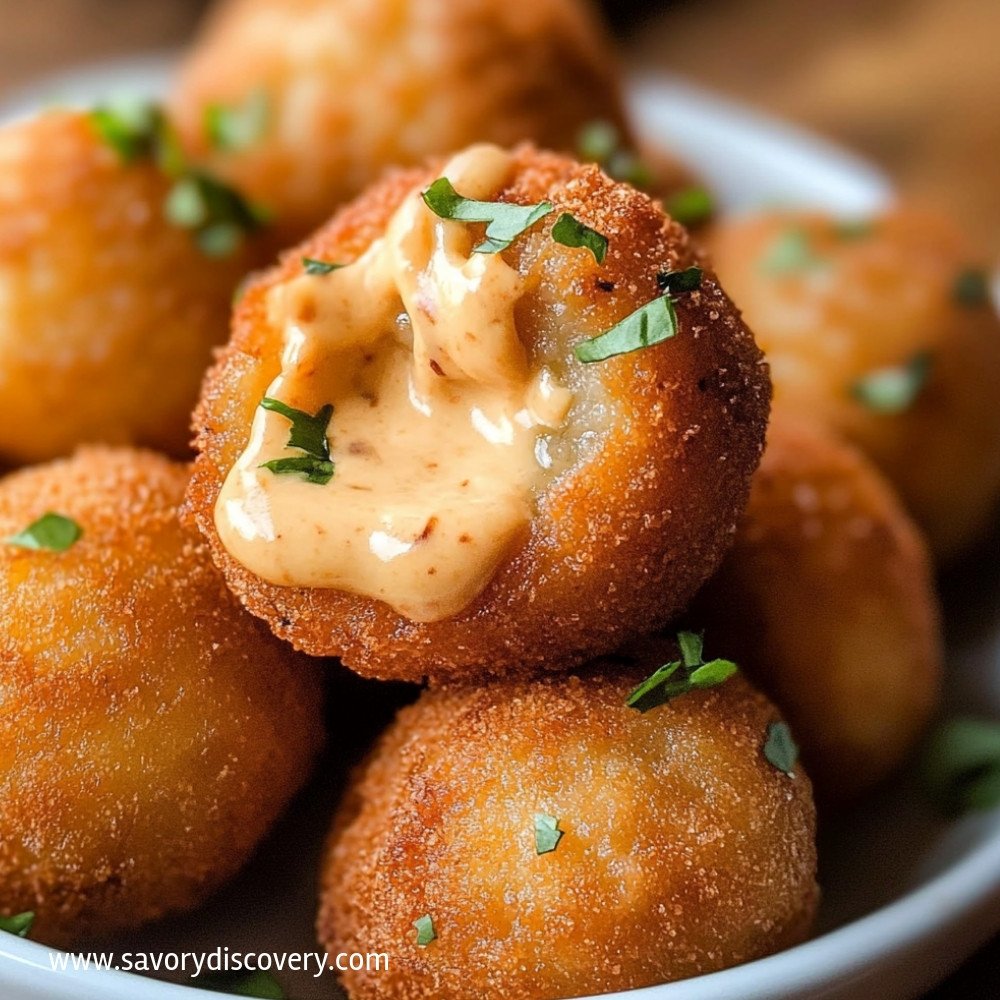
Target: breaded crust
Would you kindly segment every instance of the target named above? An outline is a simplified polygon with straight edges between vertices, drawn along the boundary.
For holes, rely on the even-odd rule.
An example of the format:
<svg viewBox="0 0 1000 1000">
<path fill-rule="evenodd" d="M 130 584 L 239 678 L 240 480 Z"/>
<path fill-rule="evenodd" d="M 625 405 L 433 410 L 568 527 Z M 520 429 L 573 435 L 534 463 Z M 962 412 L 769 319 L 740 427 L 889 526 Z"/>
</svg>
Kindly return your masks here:
<svg viewBox="0 0 1000 1000">
<path fill-rule="evenodd" d="M 571 354 L 576 343 L 602 332 L 658 295 L 657 274 L 696 262 L 685 231 L 666 220 L 651 198 L 561 156 L 521 147 L 502 200 L 531 204 L 546 198 L 565 211 L 607 235 L 611 247 L 601 268 L 588 253 L 561 248 L 549 238 L 544 224 L 516 242 L 504 256 L 532 277 L 532 289 L 518 304 L 518 329 L 531 357 L 546 364 L 578 394 L 579 406 L 570 411 L 566 440 L 575 453 L 572 465 L 539 493 L 529 529 L 470 608 L 451 618 L 421 625 L 408 621 L 380 602 L 334 590 L 281 587 L 265 583 L 230 557 L 217 538 L 213 511 L 224 478 L 246 444 L 253 413 L 280 367 L 281 333 L 267 323 L 265 301 L 269 288 L 301 272 L 303 256 L 347 262 L 356 258 L 381 232 L 403 197 L 437 177 L 436 170 L 399 173 L 358 200 L 248 290 L 235 313 L 232 338 L 206 379 L 196 417 L 198 452 L 187 502 L 235 593 L 279 635 L 310 654 L 339 656 L 358 673 L 382 678 L 438 680 L 564 668 L 605 652 L 673 618 L 718 565 L 733 532 L 761 452 L 769 404 L 769 375 L 751 335 L 711 273 L 706 271 L 701 291 L 677 296 L 678 335 L 663 344 L 586 366 Z"/>
<path fill-rule="evenodd" d="M 87 448 L 68 460 L 14 474 L 0 483 L 0 536 L 9 536 L 49 510 L 74 518 L 83 529 L 83 537 L 65 552 L 33 551 L 0 545 L 0 601 L 6 613 L 0 640 L 0 913 L 35 912 L 33 939 L 61 946 L 192 908 L 237 871 L 305 778 L 322 742 L 322 669 L 273 638 L 229 593 L 197 533 L 180 527 L 176 514 L 187 480 L 187 468 L 148 453 Z"/>
<path fill-rule="evenodd" d="M 163 209 L 172 181 L 143 157 L 128 164 L 98 134 L 86 112 L 52 111 L 0 128 L 0 458 L 12 464 L 60 457 L 87 443 L 134 444 L 185 456 L 189 455 L 190 415 L 212 347 L 224 341 L 233 290 L 261 250 L 247 246 L 227 258 L 207 258 L 197 247 L 191 232 L 169 223 Z"/>
<path fill-rule="evenodd" d="M 338 206 L 358 195 L 389 166 L 421 164 L 428 156 L 446 154 L 481 140 L 508 146 L 528 139 L 555 149 L 573 150 L 580 127 L 597 118 L 625 127 L 613 45 L 588 1 L 568 0 L 230 0 L 216 8 L 182 69 L 170 103 L 190 152 L 274 210 L 289 245 L 325 221 Z M 259 136 L 237 149 L 217 149 L 205 129 L 206 110 L 214 106 L 236 110 L 261 99 L 267 109 Z"/>
<path fill-rule="evenodd" d="M 957 557 L 996 523 L 1000 499 L 1000 318 L 990 294 L 988 274 L 950 220 L 902 205 L 854 230 L 818 213 L 767 213 L 720 223 L 710 237 L 709 248 L 725 286 L 745 315 L 772 367 L 776 410 L 818 424 L 861 447 L 895 486 L 912 516 L 927 534 L 933 554 L 942 562 Z M 907 370 L 916 363 L 924 368 L 915 397 L 896 412 L 883 412 L 858 397 L 857 386 L 884 369 Z M 806 248 L 785 268 L 774 268 L 771 255 L 790 244 Z"/>
<path fill-rule="evenodd" d="M 768 443 L 735 544 L 717 575 L 697 599 L 691 621 L 714 638 L 780 706 L 792 723 L 819 798 L 834 805 L 856 797 L 896 770 L 916 744 L 938 704 L 943 662 L 940 613 L 926 544 L 888 484 L 859 451 L 807 425 L 776 417 L 769 428 Z"/>
<path fill-rule="evenodd" d="M 624 705 L 629 689 L 664 660 L 646 654 L 649 671 L 623 666 L 574 676 L 435 689 L 401 712 L 355 777 L 335 821 L 323 869 L 317 934 L 331 956 L 350 951 L 388 954 L 389 971 L 342 973 L 351 1000 L 445 998 L 449 1000 L 542 1000 L 619 991 L 711 972 L 794 945 L 807 935 L 816 905 L 815 818 L 809 782 L 799 767 L 788 777 L 765 759 L 761 750 L 776 709 L 738 676 L 712 690 L 689 694 L 642 715 Z M 537 813 L 555 818 L 563 836 L 550 853 L 537 854 L 534 826 Z M 419 948 L 414 920 L 430 916 L 437 939 Z"/>
</svg>

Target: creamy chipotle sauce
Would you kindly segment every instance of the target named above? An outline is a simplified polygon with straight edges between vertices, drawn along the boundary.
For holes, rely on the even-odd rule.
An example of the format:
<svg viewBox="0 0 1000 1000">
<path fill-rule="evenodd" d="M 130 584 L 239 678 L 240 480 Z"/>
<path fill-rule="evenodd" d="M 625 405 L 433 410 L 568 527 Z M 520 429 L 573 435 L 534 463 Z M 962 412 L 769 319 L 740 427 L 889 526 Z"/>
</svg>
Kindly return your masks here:
<svg viewBox="0 0 1000 1000">
<path fill-rule="evenodd" d="M 532 371 L 515 325 L 514 310 L 525 289 L 525 278 L 498 255 L 471 253 L 475 242 L 467 224 L 439 219 L 414 191 L 400 206 L 381 237 L 356 262 L 325 275 L 301 275 L 270 290 L 269 321 L 284 332 L 282 369 L 267 394 L 311 415 L 328 402 L 335 406 L 327 437 L 336 472 L 325 486 L 262 468 L 264 462 L 303 454 L 288 446 L 290 422 L 278 413 L 257 408 L 247 447 L 225 481 L 214 513 L 221 540 L 231 555 L 260 578 L 278 585 L 337 589 L 378 599 L 413 621 L 432 622 L 461 612 L 483 590 L 532 513 L 532 497 L 548 465 L 542 434 L 563 424 L 573 396 L 544 369 Z M 498 148 L 479 145 L 452 159 L 443 172 L 464 197 L 490 201 L 508 180 L 511 158 Z"/>
</svg>

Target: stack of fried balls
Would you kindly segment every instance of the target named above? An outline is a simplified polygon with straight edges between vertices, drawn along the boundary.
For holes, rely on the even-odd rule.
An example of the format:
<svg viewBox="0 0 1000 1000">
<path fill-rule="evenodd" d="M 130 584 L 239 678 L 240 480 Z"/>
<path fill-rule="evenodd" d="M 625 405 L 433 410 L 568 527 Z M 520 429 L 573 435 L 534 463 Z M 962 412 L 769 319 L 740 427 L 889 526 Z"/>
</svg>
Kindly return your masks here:
<svg viewBox="0 0 1000 1000">
<path fill-rule="evenodd" d="M 0 585 L 0 915 L 33 914 L 32 938 L 62 948 L 195 909 L 242 867 L 307 780 L 325 742 L 326 704 L 354 697 L 343 673 L 421 685 L 352 772 L 332 820 L 321 872 L 317 935 L 328 953 L 385 952 L 390 969 L 341 972 L 351 1000 L 555 1000 L 672 982 L 757 959 L 807 939 L 817 906 L 816 808 L 831 815 L 892 779 L 936 712 L 943 654 L 933 569 L 966 553 L 990 526 L 1000 490 L 1000 323 L 968 248 L 946 222 L 900 205 L 870 220 L 774 211 L 732 219 L 714 212 L 705 185 L 630 134 L 610 44 L 589 6 L 574 0 L 222 0 L 189 54 L 163 108 L 137 103 L 48 112 L 0 127 Z"/>
</svg>

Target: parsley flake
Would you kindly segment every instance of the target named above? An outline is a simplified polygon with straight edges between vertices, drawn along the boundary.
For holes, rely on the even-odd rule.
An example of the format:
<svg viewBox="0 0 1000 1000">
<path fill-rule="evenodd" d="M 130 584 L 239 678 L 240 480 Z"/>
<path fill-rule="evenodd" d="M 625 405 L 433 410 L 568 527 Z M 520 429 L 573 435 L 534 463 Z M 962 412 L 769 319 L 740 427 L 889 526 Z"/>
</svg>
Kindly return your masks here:
<svg viewBox="0 0 1000 1000">
<path fill-rule="evenodd" d="M 27 938 L 35 919 L 35 914 L 31 911 L 24 912 L 6 917 L 0 916 L 0 931 L 10 933 L 22 938 Z"/>
<path fill-rule="evenodd" d="M 676 192 L 667 199 L 664 207 L 671 218 L 682 225 L 689 228 L 699 225 L 705 222 L 711 217 L 715 210 L 714 200 L 710 192 L 704 187 L 697 186 L 682 189 Z"/>
<path fill-rule="evenodd" d="M 932 354 L 926 350 L 913 355 L 910 361 L 901 366 L 878 369 L 855 381 L 851 387 L 851 394 L 858 401 L 874 412 L 891 415 L 905 412 L 913 406 L 928 381 L 932 365 Z"/>
<path fill-rule="evenodd" d="M 584 363 L 593 363 L 648 347 L 674 337 L 677 332 L 677 319 L 673 303 L 669 296 L 660 296 L 633 312 L 603 334 L 577 345 L 574 351 L 576 359 Z"/>
<path fill-rule="evenodd" d="M 326 485 L 333 476 L 335 468 L 330 456 L 327 432 L 334 410 L 332 404 L 326 404 L 313 415 L 290 406 L 279 400 L 266 396 L 259 405 L 265 410 L 277 413 L 289 420 L 291 425 L 287 447 L 304 451 L 305 455 L 276 459 L 260 465 L 275 474 L 302 474 L 311 484 Z"/>
<path fill-rule="evenodd" d="M 616 126 L 606 120 L 598 120 L 585 125 L 578 135 L 577 150 L 582 160 L 596 163 L 613 179 L 627 183 L 639 188 L 648 188 L 653 182 L 652 171 L 635 150 L 623 144 L 621 134 Z"/>
<path fill-rule="evenodd" d="M 1000 723 L 975 718 L 956 718 L 944 722 L 932 736 L 923 755 L 922 774 L 925 787 L 943 813 L 950 815 L 987 809 L 1000 805 Z"/>
<path fill-rule="evenodd" d="M 556 243 L 572 248 L 586 248 L 592 253 L 598 264 L 604 264 L 608 248 L 608 239 L 600 233 L 582 223 L 569 213 L 563 213 L 552 227 L 551 236 Z"/>
<path fill-rule="evenodd" d="M 165 217 L 175 226 L 193 231 L 198 246 L 206 256 L 217 257 L 228 256 L 238 248 L 246 235 L 258 229 L 266 220 L 266 214 L 259 207 L 252 205 L 235 190 L 208 174 L 198 171 L 187 172 L 177 180 L 168 194 L 164 207 Z"/>
<path fill-rule="evenodd" d="M 63 515 L 52 512 L 48 512 L 19 532 L 3 539 L 6 544 L 30 550 L 44 550 L 63 553 L 79 540 L 83 533 L 81 527 L 73 520 Z"/>
<path fill-rule="evenodd" d="M 558 818 L 542 813 L 535 813 L 534 818 L 535 849 L 538 856 L 554 851 L 564 833 L 558 829 Z"/>
<path fill-rule="evenodd" d="M 214 148 L 223 151 L 235 151 L 247 149 L 263 138 L 267 130 L 270 114 L 269 95 L 262 89 L 256 89 L 241 105 L 231 106 L 210 103 L 205 110 L 204 121 L 206 134 Z"/>
<path fill-rule="evenodd" d="M 302 260 L 303 266 L 306 273 L 313 276 L 320 276 L 329 274 L 346 266 L 346 265 L 316 259 L 303 256 Z"/>
<path fill-rule="evenodd" d="M 792 736 L 789 726 L 784 721 L 775 721 L 768 726 L 766 738 L 763 748 L 763 754 L 767 761 L 778 770 L 790 776 L 794 776 L 794 770 L 798 757 L 799 752 L 798 747 Z"/>
<path fill-rule="evenodd" d="M 682 631 L 677 635 L 682 659 L 669 662 L 658 669 L 631 692 L 626 700 L 627 706 L 644 713 L 682 695 L 698 690 L 714 687 L 723 683 L 738 671 L 737 665 L 729 660 L 717 659 L 704 663 L 703 658 L 703 638 L 695 633 Z"/>
<path fill-rule="evenodd" d="M 836 222 L 834 226 L 834 235 L 843 242 L 849 242 L 867 238 L 873 234 L 875 226 L 872 220 L 861 218 L 857 219 L 846 219 Z"/>
<path fill-rule="evenodd" d="M 657 276 L 657 284 L 661 291 L 670 294 L 676 294 L 700 290 L 704 273 L 700 267 L 692 266 L 680 271 L 672 271 L 660 272 Z"/>
<path fill-rule="evenodd" d="M 429 914 L 420 917 L 411 924 L 417 930 L 416 943 L 419 947 L 426 947 L 437 938 L 432 918 Z"/>
<path fill-rule="evenodd" d="M 123 101 L 97 107 L 90 112 L 90 120 L 99 137 L 118 154 L 123 163 L 130 164 L 143 159 L 151 159 L 167 176 L 176 176 L 184 170 L 184 156 L 177 135 L 160 106 L 146 101 Z"/>
<path fill-rule="evenodd" d="M 232 995 L 256 998 L 260 1000 L 285 1000 L 285 992 L 270 973 L 258 970 L 251 972 L 233 972 L 200 976 L 195 978 L 195 984 L 201 989 Z"/>
<path fill-rule="evenodd" d="M 447 177 L 441 177 L 432 183 L 422 194 L 422 199 L 431 211 L 440 218 L 453 221 L 487 223 L 486 240 L 474 248 L 475 253 L 493 254 L 508 248 L 515 239 L 553 211 L 553 205 L 547 201 L 527 206 L 503 202 L 487 202 L 468 199 L 458 194 Z"/>
<path fill-rule="evenodd" d="M 824 263 L 823 259 L 815 254 L 808 235 L 805 231 L 796 228 L 788 230 L 780 235 L 772 244 L 760 262 L 761 269 L 768 273 L 778 275 L 793 274 L 814 268 Z"/>
<path fill-rule="evenodd" d="M 679 272 L 663 272 L 657 276 L 658 285 L 665 294 L 651 301 L 638 309 L 607 331 L 576 346 L 574 353 L 577 359 L 584 363 L 593 363 L 660 343 L 675 336 L 677 332 L 677 318 L 671 294 L 692 291 L 700 287 L 703 272 L 695 266 Z"/>
<path fill-rule="evenodd" d="M 955 280 L 953 287 L 953 296 L 959 304 L 969 307 L 977 307 L 987 304 L 990 300 L 990 294 L 988 280 L 984 270 L 973 268 L 968 268 L 959 273 Z"/>
</svg>

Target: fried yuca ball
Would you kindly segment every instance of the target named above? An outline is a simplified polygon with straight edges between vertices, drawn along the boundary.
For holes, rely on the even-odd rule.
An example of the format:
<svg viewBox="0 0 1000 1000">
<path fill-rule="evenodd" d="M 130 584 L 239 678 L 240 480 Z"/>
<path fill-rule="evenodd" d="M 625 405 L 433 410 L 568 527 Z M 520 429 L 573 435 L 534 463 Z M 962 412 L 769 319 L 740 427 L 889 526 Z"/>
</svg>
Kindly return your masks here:
<svg viewBox="0 0 1000 1000">
<path fill-rule="evenodd" d="M 762 752 L 777 712 L 738 675 L 711 690 L 689 693 L 642 714 L 624 704 L 631 689 L 676 651 L 661 660 L 646 654 L 648 672 L 615 664 L 605 672 L 433 689 L 399 715 L 354 778 L 334 823 L 323 869 L 317 933 L 331 956 L 355 950 L 389 955 L 389 971 L 341 973 L 351 1000 L 491 997 L 542 1000 L 625 990 L 702 974 L 771 954 L 807 936 L 817 901 L 814 811 L 809 782 L 800 768 L 784 774 Z"/>
<path fill-rule="evenodd" d="M 0 546 L 0 596 L 6 614 L 0 642 L 0 903 L 5 913 L 35 912 L 32 937 L 59 946 L 191 908 L 237 871 L 307 775 L 322 740 L 321 672 L 247 615 L 229 593 L 197 534 L 181 527 L 175 513 L 187 479 L 187 469 L 146 452 L 82 449 L 73 458 L 14 474 L 0 483 L 0 536 L 19 532 L 49 510 L 70 518 L 83 533 L 65 552 Z"/>
<path fill-rule="evenodd" d="M 249 265 L 244 249 L 222 258 L 207 258 L 197 247 L 191 232 L 167 222 L 163 207 L 172 183 L 147 157 L 129 163 L 99 135 L 91 115 L 75 112 L 51 112 L 0 128 L 0 457 L 10 463 L 35 462 L 69 453 L 80 443 L 140 444 L 181 456 L 189 451 L 190 414 L 213 345 L 224 337 L 233 289 Z"/>
<path fill-rule="evenodd" d="M 686 235 L 644 194 L 554 154 L 478 145 L 438 168 L 459 191 L 520 211 L 547 198 L 554 210 L 498 254 L 474 253 L 484 227 L 440 219 L 420 198 L 440 171 L 400 173 L 371 191 L 249 289 L 236 311 L 232 340 L 207 378 L 196 418 L 199 450 L 188 501 L 234 591 L 279 634 L 309 653 L 336 655 L 357 672 L 386 679 L 443 679 L 565 667 L 608 651 L 676 616 L 717 565 L 733 534 L 762 445 L 769 398 L 768 374 L 750 334 L 710 272 L 667 304 L 662 292 L 696 263 Z M 607 259 L 557 243 L 552 222 L 566 213 L 608 238 Z M 624 321 L 632 351 L 585 364 L 574 351 Z M 304 273 L 307 261 L 349 263 L 331 273 Z M 676 336 L 658 342 L 669 308 L 676 312 Z"/>
<path fill-rule="evenodd" d="M 771 214 L 723 223 L 715 232 L 710 245 L 721 280 L 745 315 L 772 367 L 776 409 L 824 424 L 861 447 L 894 483 L 940 559 L 952 557 L 982 534 L 995 510 L 1000 488 L 1000 326 L 983 273 L 969 268 L 970 253 L 955 229 L 942 219 L 901 208 L 864 225 L 842 224 L 819 214 Z"/>
<path fill-rule="evenodd" d="M 273 209 L 289 245 L 325 221 L 337 206 L 356 196 L 388 166 L 420 164 L 430 155 L 446 154 L 480 140 L 506 145 L 529 139 L 553 148 L 572 150 L 579 128 L 595 118 L 624 123 L 612 47 L 587 0 L 229 0 L 219 4 L 181 72 L 171 104 L 191 154 Z"/>
<path fill-rule="evenodd" d="M 854 798 L 889 775 L 912 750 L 937 706 L 943 657 L 938 604 L 924 541 L 886 482 L 859 451 L 807 426 L 778 418 L 769 425 L 768 444 L 735 545 L 697 603 L 695 619 L 773 697 L 792 724 L 819 798 L 835 803 Z"/>
</svg>

